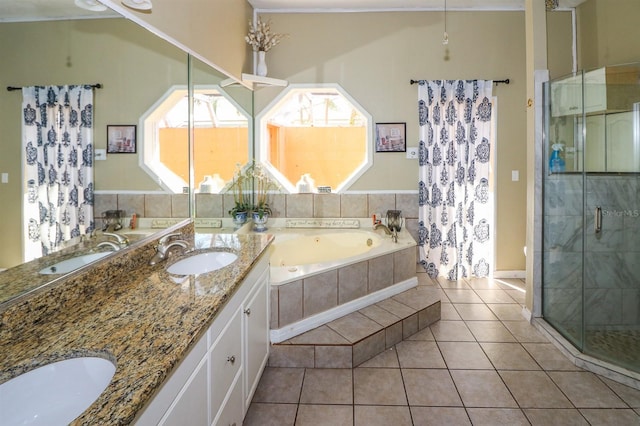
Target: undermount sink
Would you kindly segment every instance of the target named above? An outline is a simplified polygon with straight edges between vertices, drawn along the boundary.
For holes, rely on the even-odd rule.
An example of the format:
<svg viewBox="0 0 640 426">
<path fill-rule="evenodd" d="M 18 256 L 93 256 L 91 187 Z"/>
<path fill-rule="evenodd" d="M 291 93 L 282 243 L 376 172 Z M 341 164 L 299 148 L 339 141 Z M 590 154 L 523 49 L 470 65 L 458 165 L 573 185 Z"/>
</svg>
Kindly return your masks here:
<svg viewBox="0 0 640 426">
<path fill-rule="evenodd" d="M 18 376 L 0 385 L 0 425 L 67 425 L 85 411 L 100 395 L 108 385 L 116 370 L 115 365 L 108 360 L 97 357 L 81 357 L 64 360 L 46 365 Z"/>
<path fill-rule="evenodd" d="M 167 268 L 167 272 L 178 275 L 183 275 L 200 274 L 214 271 L 229 265 L 237 260 L 237 255 L 229 252 L 206 252 L 197 254 L 180 260 L 171 265 Z"/>
<path fill-rule="evenodd" d="M 48 266 L 39 271 L 40 274 L 63 274 L 71 272 L 81 267 L 107 256 L 111 252 L 99 252 L 77 256 Z"/>
</svg>

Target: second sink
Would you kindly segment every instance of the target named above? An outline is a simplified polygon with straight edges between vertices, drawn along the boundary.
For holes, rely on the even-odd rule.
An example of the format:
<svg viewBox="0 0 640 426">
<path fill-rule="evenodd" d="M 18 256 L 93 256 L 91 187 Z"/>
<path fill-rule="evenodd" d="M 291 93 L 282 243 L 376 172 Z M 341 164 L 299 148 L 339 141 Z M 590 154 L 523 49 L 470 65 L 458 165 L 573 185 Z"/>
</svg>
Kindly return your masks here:
<svg viewBox="0 0 640 426">
<path fill-rule="evenodd" d="M 237 255 L 232 253 L 217 251 L 215 252 L 204 252 L 180 260 L 167 267 L 167 272 L 177 275 L 183 275 L 200 274 L 214 271 L 229 265 L 238 259 Z"/>
</svg>

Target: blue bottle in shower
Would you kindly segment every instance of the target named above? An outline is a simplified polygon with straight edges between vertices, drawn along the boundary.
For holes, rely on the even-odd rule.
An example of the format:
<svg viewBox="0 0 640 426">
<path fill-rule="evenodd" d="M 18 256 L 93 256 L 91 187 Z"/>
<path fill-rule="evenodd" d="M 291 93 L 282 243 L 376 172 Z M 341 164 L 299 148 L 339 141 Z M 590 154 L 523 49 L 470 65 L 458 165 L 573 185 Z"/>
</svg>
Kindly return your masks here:
<svg viewBox="0 0 640 426">
<path fill-rule="evenodd" d="M 549 162 L 549 169 L 551 173 L 564 172 L 566 168 L 565 165 L 565 161 L 562 157 L 561 152 L 563 149 L 563 144 L 552 144 L 552 153 Z"/>
</svg>

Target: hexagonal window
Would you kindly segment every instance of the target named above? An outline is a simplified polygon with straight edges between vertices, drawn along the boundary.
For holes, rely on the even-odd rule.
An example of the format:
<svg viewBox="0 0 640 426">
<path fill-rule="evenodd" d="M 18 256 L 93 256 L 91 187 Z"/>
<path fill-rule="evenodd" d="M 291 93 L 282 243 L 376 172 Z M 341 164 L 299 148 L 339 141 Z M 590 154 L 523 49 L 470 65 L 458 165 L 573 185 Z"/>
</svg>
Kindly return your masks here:
<svg viewBox="0 0 640 426">
<path fill-rule="evenodd" d="M 317 187 L 330 187 L 332 192 L 341 192 L 347 188 L 371 166 L 373 161 L 372 147 L 372 116 L 336 83 L 325 85 L 289 85 L 257 118 L 255 123 L 258 127 L 257 158 L 288 193 L 317 192 Z"/>
</svg>

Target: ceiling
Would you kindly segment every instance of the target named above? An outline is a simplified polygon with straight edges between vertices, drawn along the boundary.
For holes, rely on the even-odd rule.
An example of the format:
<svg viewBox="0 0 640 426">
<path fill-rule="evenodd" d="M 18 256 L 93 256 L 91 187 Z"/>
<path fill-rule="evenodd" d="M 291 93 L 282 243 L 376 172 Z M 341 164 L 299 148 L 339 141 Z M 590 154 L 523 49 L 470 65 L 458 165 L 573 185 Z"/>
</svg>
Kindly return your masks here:
<svg viewBox="0 0 640 426">
<path fill-rule="evenodd" d="M 253 7 L 261 11 L 276 11 L 280 10 L 295 11 L 366 11 L 401 10 L 406 9 L 439 10 L 443 8 L 445 0 L 248 0 Z M 114 12 L 110 11 L 102 12 L 92 12 L 75 6 L 74 0 L 0 0 L 0 22 L 48 20 L 72 18 L 76 19 L 119 16 Z M 524 0 L 447 0 L 447 10 L 524 10 Z M 559 0 L 561 8 L 567 8 L 574 7 L 586 0 Z"/>
</svg>

